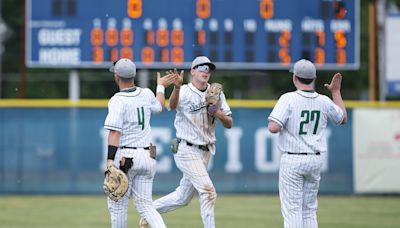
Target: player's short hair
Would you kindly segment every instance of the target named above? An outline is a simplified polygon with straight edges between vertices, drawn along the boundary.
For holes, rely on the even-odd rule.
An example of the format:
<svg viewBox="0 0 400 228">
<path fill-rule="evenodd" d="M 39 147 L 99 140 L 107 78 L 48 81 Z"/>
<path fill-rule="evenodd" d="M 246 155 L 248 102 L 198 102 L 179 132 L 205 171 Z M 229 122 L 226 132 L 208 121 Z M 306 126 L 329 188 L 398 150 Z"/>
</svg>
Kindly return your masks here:
<svg viewBox="0 0 400 228">
<path fill-rule="evenodd" d="M 303 84 L 309 85 L 310 84 L 315 80 L 313 79 L 307 79 L 296 76 L 296 77 L 299 81 L 300 82 Z"/>
<path fill-rule="evenodd" d="M 134 80 L 134 78 L 129 78 L 119 77 L 120 80 L 124 82 L 130 82 Z"/>
</svg>

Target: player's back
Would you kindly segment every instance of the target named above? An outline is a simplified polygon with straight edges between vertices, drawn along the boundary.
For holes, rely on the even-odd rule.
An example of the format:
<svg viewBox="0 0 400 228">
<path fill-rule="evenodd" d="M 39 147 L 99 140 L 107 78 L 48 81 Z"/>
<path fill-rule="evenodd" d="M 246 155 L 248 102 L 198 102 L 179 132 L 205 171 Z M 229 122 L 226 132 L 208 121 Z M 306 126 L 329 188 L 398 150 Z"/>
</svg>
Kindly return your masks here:
<svg viewBox="0 0 400 228">
<path fill-rule="evenodd" d="M 287 142 L 281 144 L 283 151 L 292 152 L 297 152 L 314 153 L 317 151 L 322 152 L 327 150 L 326 145 L 326 131 L 328 120 L 332 120 L 335 124 L 340 119 L 342 114 L 339 108 L 326 96 L 313 91 L 303 91 L 297 90 L 297 91 L 284 94 L 282 97 L 283 102 L 287 103 L 286 118 L 287 119 L 283 120 L 285 126 L 282 133 L 280 140 Z"/>
<path fill-rule="evenodd" d="M 122 91 L 117 93 L 110 99 L 110 103 L 115 103 L 114 108 L 119 110 L 120 113 L 115 116 L 119 116 L 122 126 L 120 142 L 121 146 L 142 147 L 146 147 L 150 145 L 151 133 L 150 121 L 152 112 L 161 112 L 162 109 L 160 103 L 155 98 L 154 94 L 150 89 L 137 87 L 136 89 L 131 91 Z"/>
</svg>

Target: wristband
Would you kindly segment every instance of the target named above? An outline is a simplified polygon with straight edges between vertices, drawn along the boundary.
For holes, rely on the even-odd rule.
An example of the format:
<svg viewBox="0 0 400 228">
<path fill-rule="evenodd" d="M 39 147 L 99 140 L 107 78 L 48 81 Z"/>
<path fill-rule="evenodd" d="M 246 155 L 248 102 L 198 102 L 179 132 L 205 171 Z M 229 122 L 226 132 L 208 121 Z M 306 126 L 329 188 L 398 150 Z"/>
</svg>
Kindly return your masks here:
<svg viewBox="0 0 400 228">
<path fill-rule="evenodd" d="M 156 93 L 160 93 L 159 92 L 164 94 L 165 92 L 165 87 L 162 85 L 158 85 L 157 84 Z"/>
<path fill-rule="evenodd" d="M 108 145 L 108 152 L 107 159 L 109 159 L 114 160 L 118 147 L 112 145 Z"/>
</svg>

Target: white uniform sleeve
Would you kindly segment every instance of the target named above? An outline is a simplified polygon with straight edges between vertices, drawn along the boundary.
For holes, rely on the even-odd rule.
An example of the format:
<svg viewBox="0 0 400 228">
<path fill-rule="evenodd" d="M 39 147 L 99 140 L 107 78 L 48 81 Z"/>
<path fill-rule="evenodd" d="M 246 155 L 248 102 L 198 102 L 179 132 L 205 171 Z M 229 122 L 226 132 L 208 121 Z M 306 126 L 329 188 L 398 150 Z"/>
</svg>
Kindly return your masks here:
<svg viewBox="0 0 400 228">
<path fill-rule="evenodd" d="M 289 100 L 289 96 L 288 96 L 284 94 L 279 98 L 270 115 L 268 118 L 268 119 L 273 121 L 280 125 L 282 127 L 284 126 L 287 120 L 290 113 Z"/>
<path fill-rule="evenodd" d="M 104 127 L 105 128 L 110 130 L 121 131 L 122 131 L 123 123 L 123 102 L 116 97 L 114 96 L 109 100 L 108 105 L 108 114 L 105 120 Z"/>
<path fill-rule="evenodd" d="M 232 113 L 228 104 L 227 103 L 226 98 L 223 92 L 222 91 L 220 95 L 221 105 L 221 110 L 224 114 L 225 112 L 225 115 L 231 115 Z"/>
<path fill-rule="evenodd" d="M 150 109 L 152 113 L 160 113 L 162 111 L 162 107 L 161 103 L 157 100 L 154 94 L 150 89 L 146 88 L 145 90 L 146 94 L 146 98 L 147 96 L 149 100 L 150 98 Z"/>
<path fill-rule="evenodd" d="M 344 116 L 343 110 L 338 106 L 331 100 L 329 98 L 329 102 L 327 111 L 329 120 L 333 122 L 335 125 L 339 125 L 342 123 Z"/>
</svg>

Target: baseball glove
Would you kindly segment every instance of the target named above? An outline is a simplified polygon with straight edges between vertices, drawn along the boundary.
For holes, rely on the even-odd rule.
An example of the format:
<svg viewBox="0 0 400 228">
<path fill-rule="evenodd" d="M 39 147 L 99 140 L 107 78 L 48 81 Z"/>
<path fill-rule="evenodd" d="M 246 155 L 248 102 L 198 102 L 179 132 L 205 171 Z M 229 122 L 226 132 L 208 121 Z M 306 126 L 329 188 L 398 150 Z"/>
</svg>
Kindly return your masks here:
<svg viewBox="0 0 400 228">
<path fill-rule="evenodd" d="M 206 103 L 208 112 L 210 115 L 214 115 L 214 114 L 217 110 L 218 107 L 220 103 L 220 95 L 223 90 L 223 86 L 221 84 L 217 83 L 212 83 L 208 89 L 205 96 Z"/>
<path fill-rule="evenodd" d="M 103 189 L 106 195 L 110 198 L 115 201 L 117 201 L 124 196 L 128 189 L 129 182 L 127 176 L 124 172 L 113 165 L 109 165 L 107 170 L 106 173 L 103 186 Z"/>
</svg>

